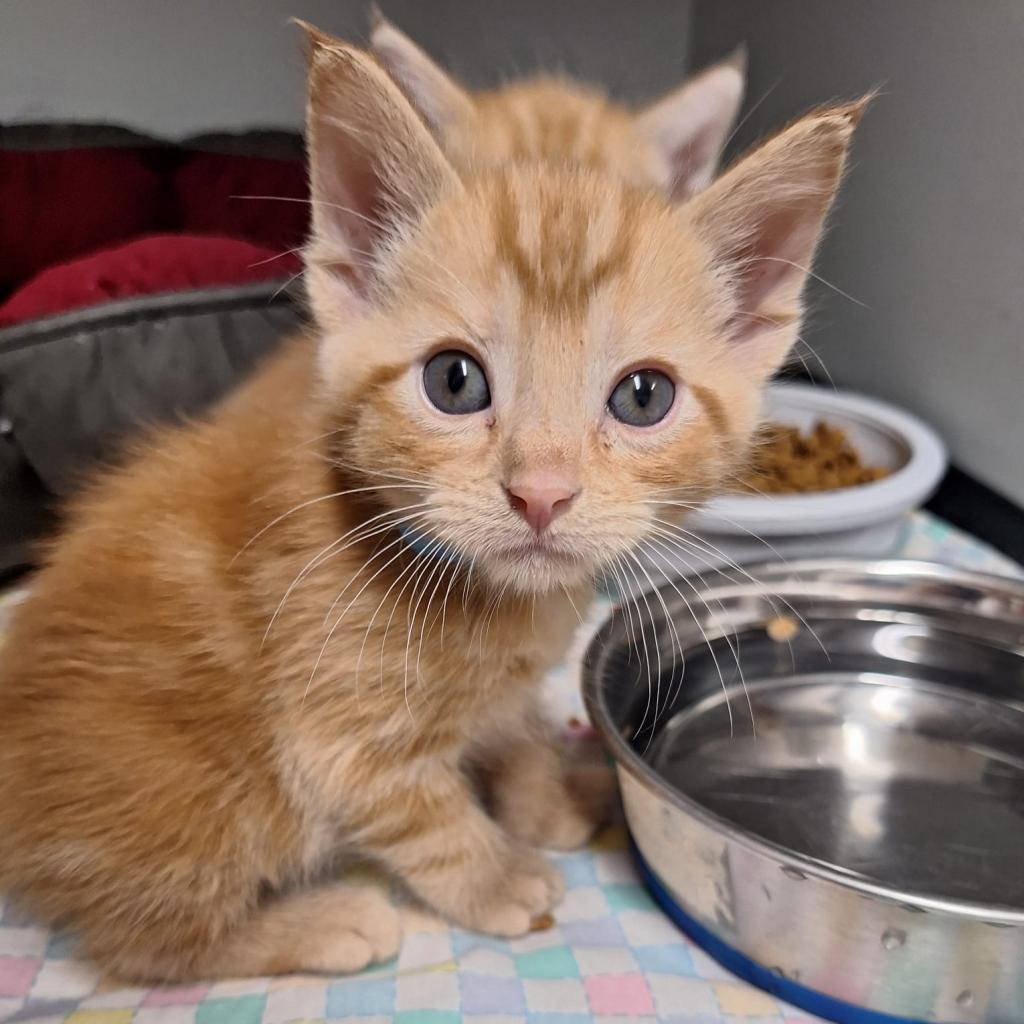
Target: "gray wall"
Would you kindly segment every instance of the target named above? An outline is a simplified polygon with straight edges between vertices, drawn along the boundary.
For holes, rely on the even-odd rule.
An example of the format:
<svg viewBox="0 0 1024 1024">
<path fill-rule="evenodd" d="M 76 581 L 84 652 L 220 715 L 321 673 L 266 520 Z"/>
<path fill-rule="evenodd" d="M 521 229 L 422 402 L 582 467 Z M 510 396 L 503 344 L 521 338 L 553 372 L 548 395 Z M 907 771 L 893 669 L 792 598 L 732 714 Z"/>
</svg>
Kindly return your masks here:
<svg viewBox="0 0 1024 1024">
<path fill-rule="evenodd" d="M 764 97 L 734 140 L 740 149 L 805 109 L 834 97 L 853 97 L 878 84 L 883 92 L 862 123 L 851 173 L 818 267 L 824 277 L 866 304 L 859 306 L 817 284 L 811 290 L 817 311 L 807 336 L 838 382 L 883 396 L 914 409 L 942 430 L 960 464 L 996 489 L 1024 504 L 1024 2 L 1020 0 L 856 0 L 698 0 L 694 12 L 692 57 L 696 63 L 745 38 L 752 52 L 750 103 Z"/>
<path fill-rule="evenodd" d="M 296 15 L 354 41 L 365 35 L 368 0 L 0 0 L 0 123 L 53 120 L 110 121 L 173 137 L 204 130 L 245 126 L 295 127 L 301 123 L 302 75 L 298 30 L 287 24 Z M 672 85 L 682 77 L 687 49 L 690 0 L 522 0 L 488 4 L 473 0 L 383 0 L 383 9 L 403 28 L 475 83 L 491 83 L 508 74 L 538 66 L 559 67 L 604 83 L 626 97 L 642 97 Z"/>
</svg>

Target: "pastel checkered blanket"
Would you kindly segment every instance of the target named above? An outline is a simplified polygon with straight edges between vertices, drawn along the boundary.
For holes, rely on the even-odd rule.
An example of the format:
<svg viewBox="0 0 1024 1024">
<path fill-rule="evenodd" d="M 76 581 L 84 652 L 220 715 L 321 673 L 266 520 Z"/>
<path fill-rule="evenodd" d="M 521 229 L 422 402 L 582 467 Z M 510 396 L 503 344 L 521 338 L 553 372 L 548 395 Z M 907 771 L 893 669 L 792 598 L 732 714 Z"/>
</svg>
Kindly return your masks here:
<svg viewBox="0 0 1024 1024">
<path fill-rule="evenodd" d="M 89 966 L 73 958 L 69 938 L 39 928 L 0 903 L 0 1021 L 79 1024 L 277 1024 L 325 1019 L 365 1024 L 456 1024 L 464 1019 L 472 1024 L 568 1024 L 673 1021 L 685 1024 L 810 1024 L 810 1017 L 733 978 L 683 937 L 655 906 L 637 880 L 621 827 L 609 828 L 586 851 L 557 858 L 569 886 L 553 927 L 513 941 L 491 939 L 457 930 L 417 910 L 405 909 L 405 940 L 398 960 L 356 976 L 259 978 L 183 988 L 116 988 L 103 985 Z M 922 513 L 911 517 L 900 554 L 1010 575 L 1021 570 L 983 545 Z M 564 722 L 583 717 L 576 668 L 590 631 L 608 609 L 601 607 L 582 631 L 573 660 L 548 683 L 554 709 Z M 4 607 L 19 598 L 17 592 L 0 597 L 0 637 Z"/>
</svg>

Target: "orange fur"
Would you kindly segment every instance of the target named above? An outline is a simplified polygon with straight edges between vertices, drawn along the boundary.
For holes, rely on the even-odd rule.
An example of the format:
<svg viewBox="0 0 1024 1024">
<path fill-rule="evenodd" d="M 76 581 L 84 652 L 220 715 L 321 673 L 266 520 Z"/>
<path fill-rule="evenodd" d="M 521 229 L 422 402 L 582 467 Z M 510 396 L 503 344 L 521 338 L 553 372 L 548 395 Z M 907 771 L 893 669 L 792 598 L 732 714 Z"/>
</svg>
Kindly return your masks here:
<svg viewBox="0 0 1024 1024">
<path fill-rule="evenodd" d="M 648 107 L 634 110 L 611 100 L 602 90 L 561 76 L 540 74 L 474 95 L 467 91 L 392 23 L 375 11 L 371 33 L 372 50 L 425 118 L 456 167 L 467 168 L 500 167 L 515 161 L 536 160 L 599 169 L 638 186 L 655 186 L 679 200 L 694 194 L 710 183 L 743 100 L 746 56 L 743 50 L 700 73 Z"/>
<path fill-rule="evenodd" d="M 122 977 L 148 981 L 300 970 L 349 971 L 396 952 L 398 918 L 381 896 L 321 880 L 340 851 L 378 860 L 421 900 L 463 925 L 500 935 L 519 934 L 560 899 L 561 880 L 532 844 L 568 846 L 584 841 L 600 815 L 602 782 L 562 765 L 537 703 L 537 680 L 562 657 L 594 575 L 652 534 L 661 496 L 700 501 L 732 470 L 758 420 L 758 389 L 796 333 L 806 266 L 836 186 L 859 107 L 820 112 L 795 125 L 683 207 L 596 170 L 535 164 L 457 174 L 401 93 L 369 57 L 320 35 L 311 38 L 308 130 L 315 220 L 306 262 L 316 332 L 295 342 L 203 423 L 163 432 L 81 499 L 12 624 L 0 686 L 0 881 L 45 921 L 69 924 L 88 954 Z M 493 404 L 480 414 L 444 416 L 420 393 L 423 361 L 443 347 L 470 350 L 487 372 Z M 501 485 L 511 471 L 538 466 L 573 472 L 581 493 L 539 542 L 510 506 Z M 608 393 L 630 368 L 659 366 L 678 382 L 675 409 L 657 428 L 630 429 L 607 415 Z M 411 548 L 397 528 L 405 517 L 444 547 Z"/>
</svg>

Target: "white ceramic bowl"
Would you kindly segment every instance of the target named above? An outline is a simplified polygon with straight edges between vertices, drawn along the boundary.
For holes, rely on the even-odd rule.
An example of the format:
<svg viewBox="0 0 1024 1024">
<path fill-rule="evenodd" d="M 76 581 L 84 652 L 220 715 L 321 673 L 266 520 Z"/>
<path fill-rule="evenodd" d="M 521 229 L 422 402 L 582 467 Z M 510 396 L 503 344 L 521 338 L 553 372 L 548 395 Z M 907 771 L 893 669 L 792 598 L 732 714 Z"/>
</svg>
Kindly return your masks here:
<svg viewBox="0 0 1024 1024">
<path fill-rule="evenodd" d="M 947 458 L 943 443 L 930 428 L 909 414 L 875 399 L 808 385 L 780 384 L 768 389 L 765 419 L 807 431 L 822 420 L 843 430 L 866 464 L 891 469 L 891 475 L 868 484 L 821 493 L 765 496 L 736 494 L 715 499 L 688 519 L 685 527 L 699 537 L 700 554 L 674 561 L 663 567 L 682 574 L 704 567 L 784 558 L 830 556 L 885 557 L 893 554 L 901 541 L 907 513 L 921 505 L 933 492 L 946 470 Z"/>
</svg>

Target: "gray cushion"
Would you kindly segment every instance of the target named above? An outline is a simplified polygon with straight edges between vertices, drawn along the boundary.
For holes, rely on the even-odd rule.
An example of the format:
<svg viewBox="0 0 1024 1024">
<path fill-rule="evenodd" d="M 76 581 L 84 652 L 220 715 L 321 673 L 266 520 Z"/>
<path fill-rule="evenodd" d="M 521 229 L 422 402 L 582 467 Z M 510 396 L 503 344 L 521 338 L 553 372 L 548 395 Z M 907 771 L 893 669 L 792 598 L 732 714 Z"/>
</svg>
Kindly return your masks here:
<svg viewBox="0 0 1024 1024">
<path fill-rule="evenodd" d="M 32 557 L 26 541 L 50 528 L 48 516 L 98 464 L 115 458 L 121 440 L 146 426 L 201 414 L 233 387 L 302 323 L 296 301 L 278 282 L 126 300 L 0 330 L 0 574 Z"/>
</svg>

